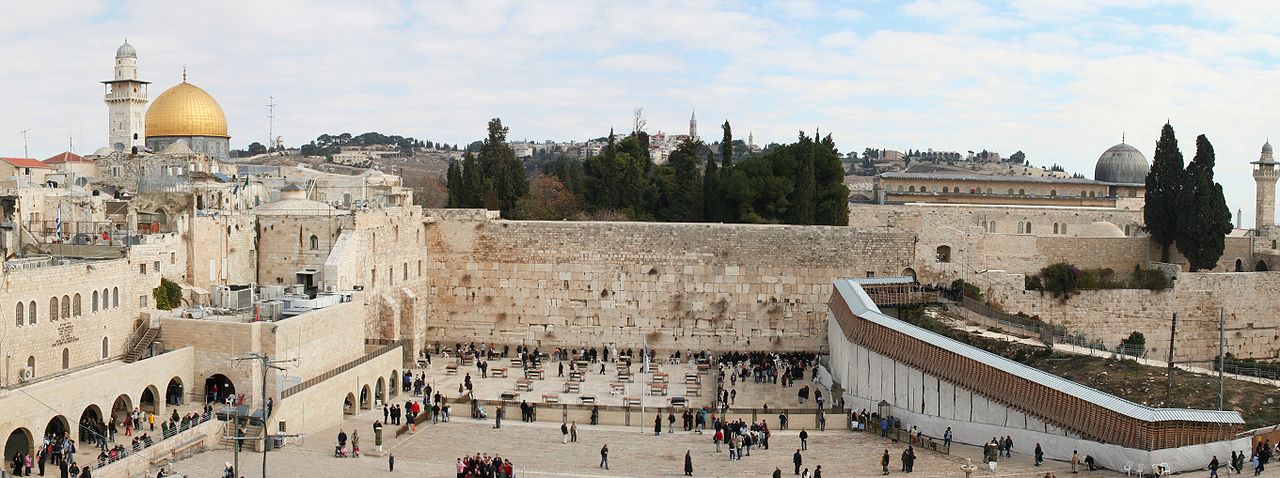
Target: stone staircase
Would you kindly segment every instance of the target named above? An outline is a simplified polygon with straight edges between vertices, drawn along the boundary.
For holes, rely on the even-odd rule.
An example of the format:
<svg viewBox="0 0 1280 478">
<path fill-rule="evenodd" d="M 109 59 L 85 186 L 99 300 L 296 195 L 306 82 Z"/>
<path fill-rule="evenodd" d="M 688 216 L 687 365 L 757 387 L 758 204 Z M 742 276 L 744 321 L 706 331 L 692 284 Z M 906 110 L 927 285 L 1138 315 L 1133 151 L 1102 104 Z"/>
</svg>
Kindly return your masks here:
<svg viewBox="0 0 1280 478">
<path fill-rule="evenodd" d="M 243 437 L 250 437 L 254 439 L 244 441 L 244 449 L 255 450 L 261 447 L 263 428 L 261 424 L 247 423 L 243 425 Z M 236 436 L 235 421 L 227 422 L 226 427 L 221 439 L 222 445 L 229 447 L 234 447 L 236 443 L 235 436 Z"/>
<path fill-rule="evenodd" d="M 132 363 L 142 358 L 148 351 L 151 345 L 159 335 L 161 329 L 153 327 L 148 327 L 138 338 L 130 348 L 122 360 L 126 363 Z"/>
</svg>

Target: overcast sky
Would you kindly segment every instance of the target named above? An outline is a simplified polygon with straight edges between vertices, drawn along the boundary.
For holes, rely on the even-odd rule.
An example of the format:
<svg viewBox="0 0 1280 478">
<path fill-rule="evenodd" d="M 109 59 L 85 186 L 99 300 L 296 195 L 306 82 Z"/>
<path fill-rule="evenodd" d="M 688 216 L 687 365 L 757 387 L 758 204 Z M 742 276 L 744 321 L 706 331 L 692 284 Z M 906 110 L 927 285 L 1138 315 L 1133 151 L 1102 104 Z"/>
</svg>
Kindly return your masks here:
<svg viewBox="0 0 1280 478">
<path fill-rule="evenodd" d="M 1246 226 L 1252 223 L 1254 190 L 1248 164 L 1273 132 L 1280 141 L 1280 73 L 1274 68 L 1280 55 L 1280 1 L 1020 0 L 1001 2 L 954 0 L 814 2 L 480 1 L 450 2 L 378 1 L 306 2 L 284 1 L 44 1 L 8 3 L 0 20 L 0 52 L 7 66 L 0 79 L 6 107 L 0 118 L 0 156 L 22 156 L 22 130 L 29 129 L 30 156 L 43 159 L 67 149 L 71 138 L 82 155 L 106 144 L 107 113 L 100 81 L 111 78 L 114 51 L 126 36 L 138 51 L 140 77 L 152 82 L 151 98 L 181 80 L 182 64 L 189 68 L 189 81 L 209 91 L 227 111 L 233 148 L 266 141 L 268 96 L 278 104 L 275 132 L 293 146 L 325 133 L 374 131 L 460 144 L 481 138 L 488 118 L 501 117 L 515 139 L 583 139 L 629 129 L 632 108 L 644 106 L 650 131 L 684 132 L 690 112 L 696 109 L 703 138 L 720 138 L 718 124 L 729 118 L 738 138 L 754 131 L 757 143 L 791 141 L 798 130 L 830 132 L 843 152 L 865 148 L 1024 151 L 1034 165 L 1058 164 L 1091 177 L 1097 156 L 1124 136 L 1150 158 L 1162 123 L 1172 121 L 1189 162 L 1197 134 L 1207 134 L 1217 150 L 1217 174 L 1233 210 L 1243 207 Z"/>
</svg>

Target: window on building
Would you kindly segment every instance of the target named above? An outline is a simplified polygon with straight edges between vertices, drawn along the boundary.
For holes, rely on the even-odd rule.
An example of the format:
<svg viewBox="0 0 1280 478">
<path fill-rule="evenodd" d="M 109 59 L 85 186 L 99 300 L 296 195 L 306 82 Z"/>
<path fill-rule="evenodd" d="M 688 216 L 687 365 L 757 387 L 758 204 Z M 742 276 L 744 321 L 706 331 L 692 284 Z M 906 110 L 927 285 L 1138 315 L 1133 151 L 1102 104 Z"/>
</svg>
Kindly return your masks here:
<svg viewBox="0 0 1280 478">
<path fill-rule="evenodd" d="M 83 316 L 82 315 L 81 294 L 77 293 L 73 295 L 72 308 L 72 316 L 77 317 Z"/>
<path fill-rule="evenodd" d="M 937 262 L 943 263 L 947 263 L 951 262 L 951 249 L 948 245 L 937 246 L 936 253 L 936 258 Z"/>
<path fill-rule="evenodd" d="M 156 260 L 157 261 L 153 261 L 153 270 L 157 273 L 161 272 L 160 271 L 160 261 Z"/>
<path fill-rule="evenodd" d="M 910 186 L 908 192 L 915 192 L 915 186 Z M 899 186 L 900 188 L 902 187 L 900 186 Z"/>
<path fill-rule="evenodd" d="M 139 268 L 140 274 L 146 274 L 147 272 L 147 265 L 144 263 L 140 264 L 139 263 Z"/>
<path fill-rule="evenodd" d="M 71 302 L 69 296 L 63 295 L 61 303 L 61 310 L 59 316 L 62 318 L 71 318 Z"/>
<path fill-rule="evenodd" d="M 35 377 L 36 371 L 36 361 L 34 356 L 29 356 L 27 360 L 27 369 L 31 377 Z"/>
<path fill-rule="evenodd" d="M 1054 230 L 1053 231 L 1054 235 L 1059 234 L 1059 225 L 1058 223 L 1054 223 L 1053 226 Z"/>
<path fill-rule="evenodd" d="M 1012 195 L 1014 194 L 1014 190 L 1011 188 L 1009 188 L 1007 193 L 1008 195 Z"/>
<path fill-rule="evenodd" d="M 1050 191 L 1050 195 L 1051 197 L 1055 197 L 1057 196 L 1057 192 L 1056 189 Z"/>
<path fill-rule="evenodd" d="M 1029 220 L 1026 224 L 1026 232 L 1027 234 L 1031 234 L 1032 232 L 1032 224 Z"/>
<path fill-rule="evenodd" d="M 62 370 L 67 370 L 70 366 L 70 362 L 69 349 L 64 347 L 61 354 L 62 362 Z"/>
<path fill-rule="evenodd" d="M 57 321 L 59 318 L 58 313 L 59 307 L 59 303 L 57 297 L 51 297 L 49 304 L 49 319 L 52 321 Z"/>
<path fill-rule="evenodd" d="M 1080 196 L 1081 198 L 1086 197 L 1087 193 L 1086 191 L 1081 191 Z"/>
<path fill-rule="evenodd" d="M 37 305 L 35 301 L 30 301 L 28 305 L 28 325 L 35 325 L 37 322 Z"/>
<path fill-rule="evenodd" d="M 142 307 L 147 307 L 147 297 L 145 294 L 139 296 L 139 306 Z"/>
<path fill-rule="evenodd" d="M 949 192 L 949 188 L 944 186 L 942 189 L 942 193 L 947 193 Z"/>
<path fill-rule="evenodd" d="M 317 250 L 319 249 L 318 238 L 316 235 L 311 235 L 309 239 L 310 250 Z"/>
<path fill-rule="evenodd" d="M 402 264 L 402 281 L 407 281 L 408 277 L 407 262 Z"/>
<path fill-rule="evenodd" d="M 1061 234 L 1065 235 L 1068 233 L 1067 228 L 1067 224 L 1065 223 L 1064 222 L 1061 226 Z"/>
<path fill-rule="evenodd" d="M 101 357 L 104 359 L 108 358 L 109 354 L 109 341 L 107 337 L 103 337 L 101 345 Z"/>
<path fill-rule="evenodd" d="M 1019 195 L 1025 195 L 1025 189 L 1019 189 L 1018 192 Z"/>
<path fill-rule="evenodd" d="M 95 290 L 92 294 L 91 299 L 91 312 L 95 313 L 98 311 L 99 301 L 99 292 Z"/>
<path fill-rule="evenodd" d="M 24 302 L 18 302 L 15 308 L 16 326 L 20 327 L 24 325 L 26 317 L 24 310 Z"/>
<path fill-rule="evenodd" d="M 985 194 L 992 194 L 992 188 L 988 187 L 985 192 L 987 193 Z"/>
<path fill-rule="evenodd" d="M 422 261 L 418 259 L 417 266 L 417 274 L 420 278 L 422 275 Z"/>
<path fill-rule="evenodd" d="M 920 191 L 923 192 L 928 192 L 928 187 L 923 185 L 920 187 Z"/>
<path fill-rule="evenodd" d="M 112 304 L 113 308 L 119 307 L 119 291 L 118 287 L 113 287 L 112 292 Z"/>
<path fill-rule="evenodd" d="M 176 264 L 176 253 L 174 252 L 170 252 L 170 264 Z"/>
</svg>

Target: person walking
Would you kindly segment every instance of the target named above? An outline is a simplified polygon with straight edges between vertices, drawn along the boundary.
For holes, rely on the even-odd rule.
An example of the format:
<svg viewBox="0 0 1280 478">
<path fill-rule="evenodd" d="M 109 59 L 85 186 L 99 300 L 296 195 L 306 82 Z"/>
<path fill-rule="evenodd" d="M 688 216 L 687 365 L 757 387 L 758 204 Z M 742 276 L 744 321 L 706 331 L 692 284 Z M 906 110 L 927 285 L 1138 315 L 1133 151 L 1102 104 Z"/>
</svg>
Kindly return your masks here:
<svg viewBox="0 0 1280 478">
<path fill-rule="evenodd" d="M 570 424 L 570 442 L 577 443 L 577 433 L 576 420 Z"/>
<path fill-rule="evenodd" d="M 773 473 L 771 478 L 780 478 L 782 477 L 782 473 L 779 467 L 775 467 L 775 469 Z"/>
<path fill-rule="evenodd" d="M 885 449 L 881 458 L 882 475 L 889 475 L 889 469 L 890 457 L 889 453 L 887 449 Z"/>
<path fill-rule="evenodd" d="M 567 444 L 569 436 L 568 437 L 569 432 L 567 423 L 563 422 L 560 428 L 562 433 L 562 444 Z"/>
<path fill-rule="evenodd" d="M 807 440 L 809 436 L 806 430 L 802 428 L 801 432 L 799 434 L 801 445 L 801 450 L 807 450 Z"/>
<path fill-rule="evenodd" d="M 505 407 L 500 405 L 495 412 L 495 422 L 494 429 L 500 429 L 502 420 L 505 413 Z"/>
<path fill-rule="evenodd" d="M 691 450 L 687 450 L 684 460 L 684 476 L 693 476 L 693 465 L 691 455 Z"/>
<path fill-rule="evenodd" d="M 801 450 L 797 449 L 793 456 L 794 472 L 795 476 L 800 474 L 800 468 L 802 464 L 802 459 Z"/>
<path fill-rule="evenodd" d="M 1210 472 L 1209 476 L 1212 478 L 1218 478 L 1218 469 L 1220 465 L 1219 461 L 1215 455 L 1213 455 L 1212 459 L 1209 464 L 1209 468 Z"/>
<path fill-rule="evenodd" d="M 943 435 L 944 441 L 945 446 L 949 448 L 951 444 L 953 435 L 952 432 L 951 427 L 947 427 L 947 428 Z"/>
<path fill-rule="evenodd" d="M 601 450 L 600 449 L 601 461 L 599 467 L 603 468 L 607 470 L 609 469 L 608 462 L 608 455 L 609 453 L 607 444 L 604 444 Z"/>
<path fill-rule="evenodd" d="M 389 453 L 388 456 L 388 460 L 389 472 L 394 472 L 395 460 L 395 458 L 393 454 Z"/>
<path fill-rule="evenodd" d="M 1041 466 L 1043 459 L 1043 452 L 1040 444 L 1036 443 L 1034 451 L 1034 462 L 1035 466 Z"/>
<path fill-rule="evenodd" d="M 717 428 L 713 436 L 713 441 L 715 445 L 716 451 L 717 453 L 721 452 L 721 443 L 724 437 L 722 429 Z"/>
<path fill-rule="evenodd" d="M 655 419 L 654 430 L 655 436 L 659 436 L 662 428 L 661 425 L 661 418 L 660 414 L 656 414 Z"/>
<path fill-rule="evenodd" d="M 1077 450 L 1073 450 L 1073 454 L 1071 460 L 1071 473 L 1078 473 L 1078 467 L 1080 462 L 1080 458 Z"/>
<path fill-rule="evenodd" d="M 669 412 L 668 419 L 668 433 L 673 434 L 674 432 L 674 424 L 676 419 L 673 413 Z"/>
<path fill-rule="evenodd" d="M 815 478 L 822 478 L 822 472 L 821 465 L 819 465 L 815 467 L 812 477 Z"/>
</svg>

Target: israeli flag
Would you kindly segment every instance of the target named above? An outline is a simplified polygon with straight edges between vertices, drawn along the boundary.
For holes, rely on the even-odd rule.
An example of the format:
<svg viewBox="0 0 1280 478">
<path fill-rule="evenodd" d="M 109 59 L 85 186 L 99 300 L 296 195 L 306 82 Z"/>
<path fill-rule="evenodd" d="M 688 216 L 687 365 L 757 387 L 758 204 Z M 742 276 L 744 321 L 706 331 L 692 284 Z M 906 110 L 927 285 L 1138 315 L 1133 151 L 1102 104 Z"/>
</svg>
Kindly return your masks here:
<svg viewBox="0 0 1280 478">
<path fill-rule="evenodd" d="M 62 240 L 62 229 L 61 212 L 61 208 L 59 207 L 56 214 L 55 222 L 55 226 L 56 236 L 58 240 Z"/>
</svg>

